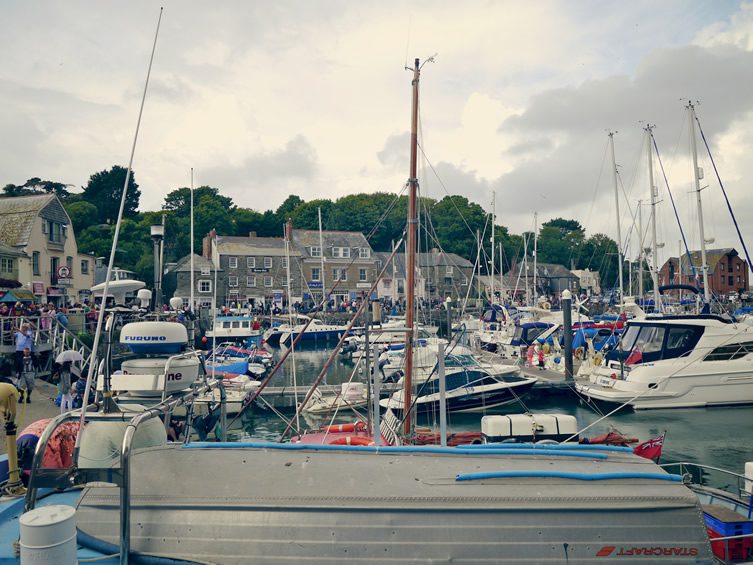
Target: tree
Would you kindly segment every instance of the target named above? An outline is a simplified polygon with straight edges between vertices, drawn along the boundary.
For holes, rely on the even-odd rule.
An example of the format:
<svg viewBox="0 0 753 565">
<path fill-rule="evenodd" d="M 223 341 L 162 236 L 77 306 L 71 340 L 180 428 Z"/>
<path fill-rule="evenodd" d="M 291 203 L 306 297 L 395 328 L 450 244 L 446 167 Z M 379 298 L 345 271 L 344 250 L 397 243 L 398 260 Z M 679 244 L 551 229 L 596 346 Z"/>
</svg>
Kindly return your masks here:
<svg viewBox="0 0 753 565">
<path fill-rule="evenodd" d="M 578 221 L 559 218 L 543 223 L 538 238 L 538 261 L 545 263 L 552 263 L 562 265 L 569 268 L 572 260 L 578 260 L 585 237 L 585 233 Z"/>
<path fill-rule="evenodd" d="M 190 207 L 191 189 L 187 187 L 181 187 L 171 192 L 165 197 L 162 209 L 168 211 L 173 211 L 181 215 L 186 215 L 190 214 Z M 203 198 L 207 197 L 218 201 L 220 205 L 230 211 L 235 210 L 235 205 L 231 198 L 220 195 L 219 189 L 207 186 L 202 186 L 194 189 L 194 208 L 196 208 L 196 203 Z"/>
<path fill-rule="evenodd" d="M 297 229 L 318 229 L 319 223 L 319 209 L 321 209 L 322 221 L 322 225 L 323 229 L 327 229 L 330 224 L 330 217 L 334 206 L 333 202 L 327 199 L 316 199 L 299 205 L 292 213 L 293 227 Z"/>
<path fill-rule="evenodd" d="M 291 194 L 278 208 L 275 213 L 278 218 L 280 224 L 284 224 L 294 213 L 298 207 L 304 204 L 304 202 L 299 196 Z"/>
<path fill-rule="evenodd" d="M 598 270 L 600 275 L 602 289 L 614 288 L 618 286 L 618 270 L 617 247 L 616 242 L 609 237 L 603 234 L 594 234 L 585 241 L 578 263 L 578 267 L 584 269 Z"/>
<path fill-rule="evenodd" d="M 8 184 L 3 189 L 4 196 L 12 197 L 55 193 L 59 197 L 61 201 L 65 201 L 73 195 L 66 189 L 72 185 L 54 181 L 43 180 L 38 177 L 29 178 L 23 185 L 18 185 Z"/>
<path fill-rule="evenodd" d="M 469 259 L 475 256 L 477 246 L 476 237 L 476 231 L 483 232 L 487 216 L 482 207 L 475 203 L 471 203 L 463 196 L 445 196 L 441 201 L 434 204 L 431 209 L 431 223 L 441 246 L 445 251 L 457 254 Z"/>
<path fill-rule="evenodd" d="M 74 230 L 76 234 L 88 227 L 97 224 L 99 213 L 96 206 L 84 200 L 64 204 L 66 211 L 71 219 Z"/>
<path fill-rule="evenodd" d="M 83 200 L 95 205 L 99 212 L 98 222 L 114 224 L 117 220 L 121 199 L 122 192 L 128 169 L 115 165 L 109 170 L 104 170 L 92 175 L 81 196 Z M 140 198 L 140 192 L 133 173 L 129 180 L 123 218 L 132 218 L 136 216 Z"/>
</svg>

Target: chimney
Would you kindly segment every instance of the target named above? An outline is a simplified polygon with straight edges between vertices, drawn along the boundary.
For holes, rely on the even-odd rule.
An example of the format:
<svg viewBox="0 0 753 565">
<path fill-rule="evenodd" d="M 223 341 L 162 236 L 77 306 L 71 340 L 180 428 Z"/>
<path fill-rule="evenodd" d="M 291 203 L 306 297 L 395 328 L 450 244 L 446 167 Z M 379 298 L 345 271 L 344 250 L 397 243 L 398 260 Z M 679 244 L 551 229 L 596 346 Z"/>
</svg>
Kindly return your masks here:
<svg viewBox="0 0 753 565">
<path fill-rule="evenodd" d="M 216 230 L 213 228 L 202 240 L 202 256 L 207 259 L 211 260 L 211 244 L 212 240 L 216 237 Z"/>
<path fill-rule="evenodd" d="M 249 233 L 249 237 L 257 237 L 257 232 L 255 231 L 250 231 Z"/>
</svg>

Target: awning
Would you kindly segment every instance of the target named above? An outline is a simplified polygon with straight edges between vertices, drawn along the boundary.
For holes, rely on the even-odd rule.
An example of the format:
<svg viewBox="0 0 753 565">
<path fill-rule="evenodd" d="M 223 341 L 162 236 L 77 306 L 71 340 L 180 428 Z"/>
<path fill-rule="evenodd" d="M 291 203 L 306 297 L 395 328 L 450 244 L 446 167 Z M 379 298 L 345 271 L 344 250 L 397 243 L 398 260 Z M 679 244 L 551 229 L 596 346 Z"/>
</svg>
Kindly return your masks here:
<svg viewBox="0 0 753 565">
<path fill-rule="evenodd" d="M 24 302 L 31 302 L 34 300 L 34 296 L 29 290 L 25 289 L 14 289 L 5 292 L 0 298 L 0 302 L 7 303 Z"/>
</svg>

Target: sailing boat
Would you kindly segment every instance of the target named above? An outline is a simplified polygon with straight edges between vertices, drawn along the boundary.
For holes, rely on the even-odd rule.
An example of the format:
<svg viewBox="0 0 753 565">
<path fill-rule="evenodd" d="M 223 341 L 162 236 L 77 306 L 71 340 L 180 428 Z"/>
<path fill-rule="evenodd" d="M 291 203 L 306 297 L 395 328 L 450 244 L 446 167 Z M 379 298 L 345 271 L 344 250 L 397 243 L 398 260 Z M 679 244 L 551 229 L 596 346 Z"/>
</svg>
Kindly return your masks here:
<svg viewBox="0 0 753 565">
<path fill-rule="evenodd" d="M 417 561 L 500 562 L 580 561 L 630 550 L 632 562 L 654 562 L 657 555 L 677 556 L 679 560 L 712 560 L 698 501 L 677 477 L 626 449 L 605 446 L 513 445 L 450 448 L 402 446 L 302 445 L 298 444 L 201 442 L 131 449 L 132 432 L 171 408 L 158 406 L 131 419 L 118 466 L 102 470 L 100 479 L 116 486 L 92 485 L 80 492 L 55 493 L 46 500 L 77 497 L 78 543 L 97 543 L 100 549 L 119 554 L 124 564 L 137 553 L 159 554 L 161 558 L 223 562 L 283 563 L 320 562 L 372 563 Z M 420 65 L 417 59 L 413 68 L 413 103 L 412 156 L 415 149 Z M 411 190 L 410 218 L 415 218 L 415 190 Z M 413 321 L 409 313 L 407 339 L 411 340 Z M 414 265 L 409 265 L 409 288 L 413 283 Z M 78 483 L 75 472 L 65 485 Z M 34 507 L 35 497 L 30 497 L 27 507 Z"/>
</svg>

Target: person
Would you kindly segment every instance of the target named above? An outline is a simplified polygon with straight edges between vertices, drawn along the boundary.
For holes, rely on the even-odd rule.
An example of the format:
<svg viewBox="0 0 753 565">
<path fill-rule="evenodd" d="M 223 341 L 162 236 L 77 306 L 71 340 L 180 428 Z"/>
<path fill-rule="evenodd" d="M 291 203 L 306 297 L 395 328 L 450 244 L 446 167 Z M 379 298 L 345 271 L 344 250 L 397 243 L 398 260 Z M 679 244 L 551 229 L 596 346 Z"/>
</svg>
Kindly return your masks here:
<svg viewBox="0 0 753 565">
<path fill-rule="evenodd" d="M 73 409 L 72 386 L 72 382 L 71 361 L 65 361 L 60 368 L 58 372 L 58 390 L 61 395 L 61 399 L 60 406 L 61 414 L 69 411 Z"/>
<path fill-rule="evenodd" d="M 24 350 L 27 349 L 32 350 L 33 346 L 33 335 L 29 323 L 23 323 L 15 333 L 14 335 L 15 341 L 15 361 L 16 377 L 19 378 L 21 373 L 24 354 Z"/>
<path fill-rule="evenodd" d="M 533 361 L 535 349 L 534 346 L 528 346 L 527 352 L 527 366 L 533 366 Z"/>
<path fill-rule="evenodd" d="M 544 357 L 544 352 L 543 347 L 540 347 L 538 351 L 538 366 L 540 370 L 544 370 L 545 366 Z"/>
<path fill-rule="evenodd" d="M 30 398 L 34 385 L 36 374 L 36 364 L 34 359 L 31 354 L 31 350 L 28 347 L 23 350 L 22 367 L 19 379 L 18 388 L 20 392 L 19 403 L 24 402 L 24 391 L 26 394 L 25 401 L 27 404 L 31 402 Z"/>
</svg>

